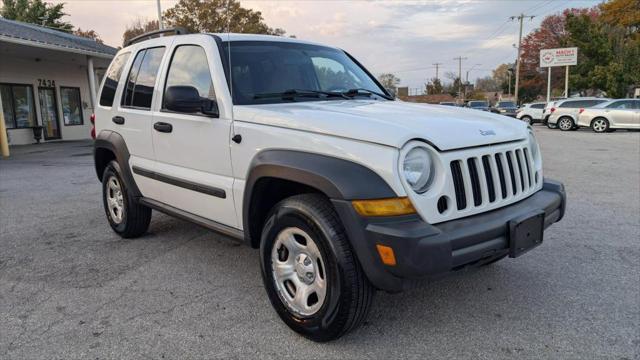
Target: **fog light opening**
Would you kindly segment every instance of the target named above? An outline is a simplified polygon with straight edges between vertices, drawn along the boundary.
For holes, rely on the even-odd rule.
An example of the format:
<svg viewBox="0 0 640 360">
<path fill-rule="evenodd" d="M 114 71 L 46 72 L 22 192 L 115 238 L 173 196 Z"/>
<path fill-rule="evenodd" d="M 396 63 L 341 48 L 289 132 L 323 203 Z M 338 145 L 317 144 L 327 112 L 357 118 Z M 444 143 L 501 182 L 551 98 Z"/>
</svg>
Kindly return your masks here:
<svg viewBox="0 0 640 360">
<path fill-rule="evenodd" d="M 438 201 L 437 204 L 437 209 L 440 214 L 443 214 L 448 210 L 449 206 L 449 198 L 446 196 L 441 196 Z"/>
</svg>

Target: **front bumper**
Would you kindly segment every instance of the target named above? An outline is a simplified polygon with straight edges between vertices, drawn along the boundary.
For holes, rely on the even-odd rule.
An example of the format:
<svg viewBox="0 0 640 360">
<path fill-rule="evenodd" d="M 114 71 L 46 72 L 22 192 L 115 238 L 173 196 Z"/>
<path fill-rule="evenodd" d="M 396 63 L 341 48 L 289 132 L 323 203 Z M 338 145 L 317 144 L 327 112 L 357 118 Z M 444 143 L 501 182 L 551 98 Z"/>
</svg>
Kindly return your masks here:
<svg viewBox="0 0 640 360">
<path fill-rule="evenodd" d="M 393 292 L 401 291 L 411 286 L 417 279 L 442 274 L 469 266 L 482 264 L 509 253 L 509 221 L 535 211 L 544 210 L 544 229 L 563 218 L 566 205 L 566 196 L 563 185 L 558 182 L 545 179 L 543 188 L 529 197 L 517 203 L 485 213 L 434 225 L 427 224 L 417 215 L 382 218 L 363 218 L 354 211 L 349 201 L 332 200 L 343 222 L 352 245 L 364 270 L 372 284 L 382 290 Z M 382 263 L 376 250 L 375 244 L 381 244 L 393 248 L 397 262 L 396 266 L 387 266 Z"/>
</svg>

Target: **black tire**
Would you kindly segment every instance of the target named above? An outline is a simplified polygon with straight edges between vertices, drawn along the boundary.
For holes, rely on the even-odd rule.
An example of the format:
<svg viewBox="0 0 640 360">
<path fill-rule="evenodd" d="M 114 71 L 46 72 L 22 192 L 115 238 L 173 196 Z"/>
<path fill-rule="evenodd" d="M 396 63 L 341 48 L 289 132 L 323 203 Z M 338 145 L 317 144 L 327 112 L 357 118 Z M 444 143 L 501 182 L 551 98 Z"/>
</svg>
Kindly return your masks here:
<svg viewBox="0 0 640 360">
<path fill-rule="evenodd" d="M 147 230 L 149 226 L 152 214 L 151 209 L 138 203 L 128 190 L 127 185 L 122 179 L 120 165 L 115 161 L 111 161 L 107 166 L 104 171 L 102 179 L 103 199 L 103 205 L 107 218 L 112 229 L 123 238 L 134 238 L 143 235 Z M 120 221 L 113 216 L 109 208 L 108 197 L 112 190 L 108 189 L 111 178 L 115 178 L 119 184 L 122 194 L 122 217 Z"/>
<path fill-rule="evenodd" d="M 557 127 L 557 126 L 552 124 L 548 122 L 548 121 L 547 119 L 546 126 L 550 129 L 556 129 Z"/>
<path fill-rule="evenodd" d="M 317 194 L 303 194 L 290 197 L 277 204 L 271 211 L 263 228 L 260 247 L 262 276 L 267 293 L 272 305 L 280 317 L 290 328 L 308 339 L 319 342 L 329 341 L 340 337 L 361 324 L 366 317 L 371 306 L 374 290 L 363 271 L 349 243 L 343 226 L 330 202 L 324 196 Z M 277 287 L 272 267 L 272 253 L 278 235 L 284 230 L 291 228 L 301 229 L 310 236 L 318 248 L 325 266 L 323 275 L 326 282 L 326 293 L 323 303 L 316 312 L 307 316 L 300 316 L 291 310 L 283 301 Z"/>
<path fill-rule="evenodd" d="M 524 121 L 530 125 L 533 125 L 533 120 L 531 116 L 525 115 L 526 116 L 522 116 L 521 120 Z"/>
<path fill-rule="evenodd" d="M 575 128 L 575 124 L 574 120 L 570 117 L 566 116 L 562 116 L 564 117 L 559 118 L 557 123 L 556 126 L 562 131 L 570 131 L 574 129 Z"/>
<path fill-rule="evenodd" d="M 593 119 L 590 125 L 590 126 L 592 130 L 593 131 L 597 133 L 602 133 L 609 132 L 610 130 L 610 125 L 608 120 L 604 118 L 600 117 Z"/>
</svg>

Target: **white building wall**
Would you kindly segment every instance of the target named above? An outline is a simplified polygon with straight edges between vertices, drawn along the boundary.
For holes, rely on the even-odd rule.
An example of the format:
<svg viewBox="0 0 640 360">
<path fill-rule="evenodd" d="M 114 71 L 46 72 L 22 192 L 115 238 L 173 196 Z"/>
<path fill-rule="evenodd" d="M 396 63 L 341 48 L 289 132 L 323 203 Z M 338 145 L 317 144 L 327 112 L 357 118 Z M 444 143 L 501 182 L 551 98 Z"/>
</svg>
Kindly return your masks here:
<svg viewBox="0 0 640 360">
<path fill-rule="evenodd" d="M 61 140 L 69 140 L 90 139 L 91 124 L 90 119 L 93 109 L 90 96 L 87 65 L 87 57 L 83 55 L 40 49 L 28 48 L 22 49 L 4 45 L 0 47 L 0 83 L 23 84 L 28 84 L 32 86 L 38 125 L 42 125 L 42 120 L 38 95 L 39 79 L 55 81 L 55 90 Z M 80 96 L 83 109 L 83 125 L 65 125 L 62 110 L 60 94 L 60 87 L 75 87 L 80 89 Z M 10 145 L 30 144 L 35 143 L 32 128 L 25 129 L 8 129 L 9 141 Z M 110 60 L 102 59 L 94 59 L 94 65 L 97 69 L 96 72 L 102 72 L 108 65 Z M 98 85 L 100 79 L 96 79 Z M 45 141 L 43 136 L 41 141 Z"/>
</svg>

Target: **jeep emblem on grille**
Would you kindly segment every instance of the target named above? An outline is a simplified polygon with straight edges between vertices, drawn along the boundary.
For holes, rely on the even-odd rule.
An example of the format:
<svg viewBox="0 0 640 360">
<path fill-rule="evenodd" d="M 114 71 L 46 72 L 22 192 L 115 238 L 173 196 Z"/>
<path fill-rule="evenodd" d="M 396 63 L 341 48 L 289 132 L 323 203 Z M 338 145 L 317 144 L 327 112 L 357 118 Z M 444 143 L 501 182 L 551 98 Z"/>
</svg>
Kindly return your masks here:
<svg viewBox="0 0 640 360">
<path fill-rule="evenodd" d="M 484 136 L 496 135 L 496 133 L 492 130 L 479 130 L 480 134 Z"/>
</svg>

